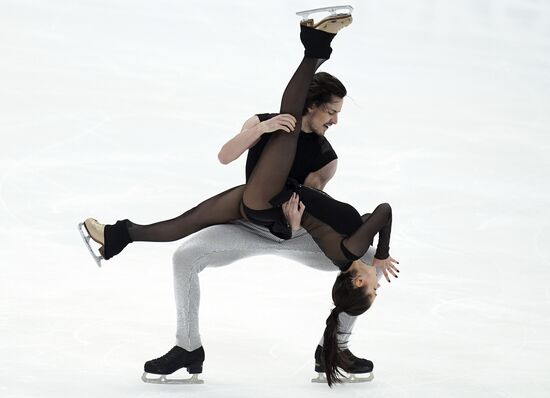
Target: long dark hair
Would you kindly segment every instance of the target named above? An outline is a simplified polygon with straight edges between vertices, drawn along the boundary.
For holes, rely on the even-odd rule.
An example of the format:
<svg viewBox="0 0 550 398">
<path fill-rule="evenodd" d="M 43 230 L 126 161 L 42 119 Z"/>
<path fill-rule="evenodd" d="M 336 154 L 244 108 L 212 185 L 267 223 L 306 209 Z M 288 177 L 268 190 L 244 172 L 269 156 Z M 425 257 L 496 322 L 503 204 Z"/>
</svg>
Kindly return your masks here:
<svg viewBox="0 0 550 398">
<path fill-rule="evenodd" d="M 332 289 L 332 297 L 335 307 L 331 312 L 326 321 L 326 327 L 324 333 L 323 353 L 325 366 L 325 371 L 327 382 L 330 388 L 335 383 L 340 383 L 341 381 L 338 376 L 342 374 L 338 368 L 348 369 L 351 365 L 348 358 L 343 354 L 338 342 L 338 320 L 340 313 L 345 312 L 350 315 L 357 316 L 368 310 L 372 302 L 363 288 L 358 288 L 353 284 L 353 280 L 356 276 L 356 271 L 349 271 L 338 275 Z"/>
<path fill-rule="evenodd" d="M 308 108 L 314 105 L 319 106 L 326 103 L 330 103 L 333 99 L 332 97 L 344 98 L 347 94 L 347 90 L 340 80 L 328 73 L 324 72 L 319 72 L 314 75 L 308 91 L 302 115 L 306 115 L 308 111 Z"/>
</svg>

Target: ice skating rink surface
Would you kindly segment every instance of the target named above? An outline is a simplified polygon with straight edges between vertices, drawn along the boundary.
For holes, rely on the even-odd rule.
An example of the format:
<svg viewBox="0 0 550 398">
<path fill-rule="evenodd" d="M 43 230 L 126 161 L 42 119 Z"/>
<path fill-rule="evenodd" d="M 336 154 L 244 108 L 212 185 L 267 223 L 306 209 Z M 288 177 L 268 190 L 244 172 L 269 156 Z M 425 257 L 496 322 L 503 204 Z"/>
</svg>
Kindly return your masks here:
<svg viewBox="0 0 550 398">
<path fill-rule="evenodd" d="M 333 41 L 334 57 L 321 68 L 341 78 L 349 92 L 339 122 L 326 133 L 339 156 L 339 170 L 325 191 L 366 213 L 385 200 L 395 209 L 391 254 L 401 262 L 400 279 L 382 285 L 375 306 L 359 319 L 351 343 L 352 352 L 375 361 L 375 380 L 369 384 L 336 386 L 313 385 L 313 354 L 331 306 L 330 289 L 336 273 L 321 272 L 269 255 L 201 273 L 201 334 L 207 357 L 202 377 L 207 384 L 191 386 L 162 386 L 143 384 L 140 379 L 143 363 L 168 351 L 174 345 L 175 325 L 171 256 L 180 243 L 134 245 L 98 270 L 78 236 L 77 222 L 91 215 L 107 223 L 126 217 L 142 224 L 174 217 L 204 199 L 244 181 L 244 157 L 226 167 L 217 162 L 217 152 L 253 113 L 277 111 L 282 91 L 302 54 L 294 11 L 328 5 L 334 1 L 203 2 L 93 1 L 0 1 L 0 271 L 0 395 L 4 397 L 345 397 L 547 397 L 550 391 L 550 215 L 550 3 L 540 0 L 381 0 L 355 1 L 354 23 Z"/>
</svg>

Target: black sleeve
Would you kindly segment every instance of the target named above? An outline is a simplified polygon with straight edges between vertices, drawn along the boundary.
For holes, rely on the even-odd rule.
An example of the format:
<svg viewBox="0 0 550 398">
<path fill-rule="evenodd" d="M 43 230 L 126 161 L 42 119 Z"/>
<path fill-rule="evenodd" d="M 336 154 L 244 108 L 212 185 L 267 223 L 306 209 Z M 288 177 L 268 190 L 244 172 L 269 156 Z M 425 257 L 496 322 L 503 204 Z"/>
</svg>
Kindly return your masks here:
<svg viewBox="0 0 550 398">
<path fill-rule="evenodd" d="M 319 152 L 317 156 L 313 161 L 311 170 L 312 172 L 317 171 L 335 159 L 337 159 L 337 155 L 327 139 L 324 137 L 320 137 L 319 148 Z"/>
</svg>

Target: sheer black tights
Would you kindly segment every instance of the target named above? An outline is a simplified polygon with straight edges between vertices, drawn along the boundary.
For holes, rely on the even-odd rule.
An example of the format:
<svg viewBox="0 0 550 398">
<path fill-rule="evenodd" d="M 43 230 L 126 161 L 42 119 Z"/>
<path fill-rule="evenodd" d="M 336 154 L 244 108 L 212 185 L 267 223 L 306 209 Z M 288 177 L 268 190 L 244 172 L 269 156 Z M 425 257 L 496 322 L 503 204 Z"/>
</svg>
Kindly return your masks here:
<svg viewBox="0 0 550 398">
<path fill-rule="evenodd" d="M 281 102 L 280 113 L 293 115 L 296 119 L 295 131 L 289 133 L 279 130 L 272 134 L 250 176 L 243 195 L 243 202 L 249 209 L 260 210 L 268 209 L 273 206 L 268 202 L 283 189 L 289 175 L 295 157 L 298 139 L 302 122 L 302 113 L 306 99 L 307 93 L 315 72 L 324 60 L 315 58 L 308 58 L 304 57 L 285 89 Z"/>
<path fill-rule="evenodd" d="M 223 192 L 208 199 L 177 217 L 172 219 L 148 225 L 140 225 L 128 222 L 128 231 L 132 241 L 146 241 L 165 242 L 178 240 L 202 229 L 213 225 L 226 223 L 241 218 L 240 210 L 239 209 L 245 185 L 241 185 Z"/>
</svg>

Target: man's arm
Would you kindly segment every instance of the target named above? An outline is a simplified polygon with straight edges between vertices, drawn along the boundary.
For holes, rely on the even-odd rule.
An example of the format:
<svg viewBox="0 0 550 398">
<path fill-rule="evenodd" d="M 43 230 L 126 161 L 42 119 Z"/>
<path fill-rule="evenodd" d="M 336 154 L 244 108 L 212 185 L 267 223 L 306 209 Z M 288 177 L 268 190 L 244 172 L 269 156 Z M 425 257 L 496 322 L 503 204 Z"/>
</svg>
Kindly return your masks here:
<svg viewBox="0 0 550 398">
<path fill-rule="evenodd" d="M 316 189 L 323 190 L 327 183 L 335 174 L 337 167 L 337 159 L 334 159 L 317 171 L 309 173 L 303 185 Z M 305 207 L 296 194 L 294 194 L 289 200 L 282 205 L 284 214 L 293 231 L 298 230 L 301 226 L 301 220 Z"/>
<path fill-rule="evenodd" d="M 304 185 L 320 190 L 323 190 L 326 185 L 330 180 L 335 175 L 337 167 L 337 159 L 334 159 L 320 169 L 314 172 L 309 173 L 305 180 Z"/>
<path fill-rule="evenodd" d="M 258 116 L 254 115 L 245 122 L 240 132 L 223 146 L 218 155 L 219 161 L 223 164 L 227 164 L 235 160 L 243 154 L 247 150 L 255 145 L 259 140 L 262 134 L 279 130 L 290 133 L 294 130 L 296 120 L 293 115 L 285 114 L 281 114 L 269 119 L 261 122 Z"/>
</svg>

